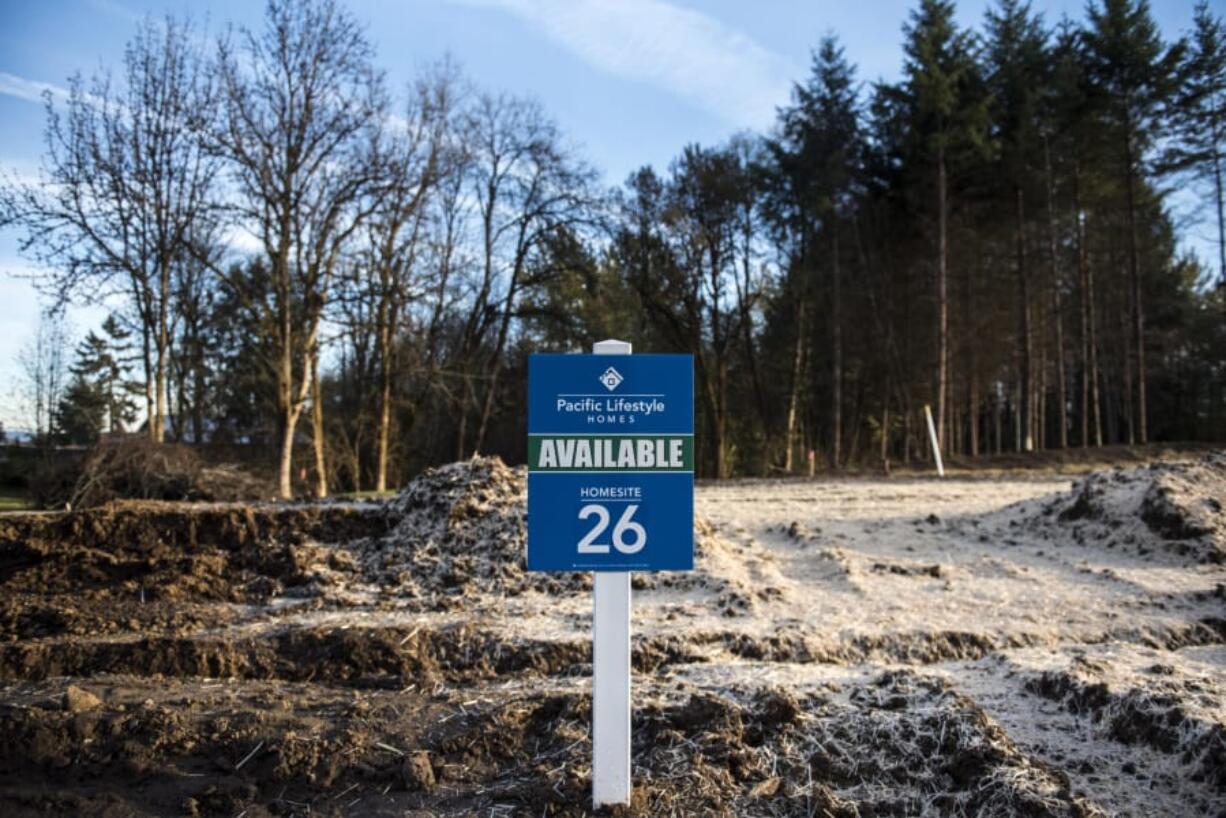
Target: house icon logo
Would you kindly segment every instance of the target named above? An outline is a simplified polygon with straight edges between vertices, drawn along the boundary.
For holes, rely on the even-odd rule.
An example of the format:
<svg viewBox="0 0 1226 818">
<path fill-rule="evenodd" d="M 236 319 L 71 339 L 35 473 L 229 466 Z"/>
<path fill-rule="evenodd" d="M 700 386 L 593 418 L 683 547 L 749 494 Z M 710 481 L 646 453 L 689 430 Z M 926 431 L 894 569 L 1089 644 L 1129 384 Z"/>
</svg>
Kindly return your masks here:
<svg viewBox="0 0 1226 818">
<path fill-rule="evenodd" d="M 624 380 L 623 376 L 614 367 L 610 366 L 599 376 L 599 381 L 611 392 L 615 390 Z"/>
</svg>

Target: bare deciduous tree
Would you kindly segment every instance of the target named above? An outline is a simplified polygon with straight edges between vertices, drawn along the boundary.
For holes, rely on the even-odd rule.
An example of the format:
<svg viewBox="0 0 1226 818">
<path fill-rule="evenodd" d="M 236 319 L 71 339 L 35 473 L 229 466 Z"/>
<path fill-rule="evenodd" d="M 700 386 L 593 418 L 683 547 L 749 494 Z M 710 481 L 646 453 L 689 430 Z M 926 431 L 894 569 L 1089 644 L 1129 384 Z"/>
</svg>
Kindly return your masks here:
<svg viewBox="0 0 1226 818">
<path fill-rule="evenodd" d="M 256 309 L 275 329 L 275 364 L 280 443 L 279 494 L 292 496 L 292 459 L 296 426 L 311 393 L 312 363 L 316 358 L 321 324 L 343 248 L 375 204 L 370 194 L 379 179 L 379 139 L 386 108 L 382 77 L 372 66 L 372 49 L 356 22 L 332 0 L 297 3 L 286 0 L 269 0 L 263 32 L 240 31 L 237 47 L 226 38 L 219 43 L 218 68 L 223 111 L 214 135 L 217 148 L 228 159 L 238 194 L 234 210 L 241 224 L 257 236 L 269 261 L 271 286 Z M 327 495 L 326 475 L 317 469 L 316 494 Z"/>
<path fill-rule="evenodd" d="M 44 445 L 50 438 L 54 424 L 54 412 L 63 394 L 68 371 L 69 330 L 62 312 L 50 311 L 42 315 L 34 336 L 28 340 L 17 355 L 21 373 L 20 395 L 24 405 L 23 409 L 36 442 Z"/>
<path fill-rule="evenodd" d="M 469 166 L 471 189 L 478 213 L 481 263 L 478 282 L 465 329 L 465 355 L 471 359 L 492 330 L 494 335 L 483 374 L 484 389 L 473 450 L 481 449 L 488 429 L 510 329 L 521 295 L 535 283 L 529 279 L 529 265 L 547 237 L 561 229 L 585 221 L 592 198 L 588 190 L 594 174 L 570 155 L 554 123 L 546 117 L 537 102 L 501 95 L 482 95 L 469 112 L 465 133 L 473 157 Z M 537 269 L 534 273 L 548 275 L 548 271 Z M 463 424 L 460 446 L 463 450 Z"/>
<path fill-rule="evenodd" d="M 95 300 L 115 293 L 126 297 L 136 314 L 141 334 L 149 437 L 160 442 L 164 435 L 174 293 L 174 267 L 194 252 L 192 237 L 209 234 L 204 224 L 215 218 L 212 183 L 216 173 L 216 159 L 204 153 L 199 134 L 212 115 L 212 94 L 202 58 L 193 48 L 194 33 L 191 25 L 168 18 L 160 24 L 146 19 L 124 53 L 122 83 L 115 85 L 107 72 L 95 76 L 88 84 L 79 76 L 73 78 L 63 112 L 47 95 L 46 151 L 42 178 L 38 184 L 7 183 L 0 194 L 0 225 L 15 224 L 26 229 L 19 248 L 49 268 L 39 285 L 61 303 L 76 298 Z"/>
<path fill-rule="evenodd" d="M 386 491 L 394 398 L 393 380 L 397 369 L 398 342 L 408 306 L 423 295 L 430 282 L 420 263 L 420 252 L 427 219 L 426 199 L 441 173 L 440 155 L 459 85 L 453 71 L 446 64 L 413 87 L 404 117 L 390 128 L 384 177 L 368 229 L 366 259 L 358 265 L 367 280 L 356 285 L 371 299 L 379 370 L 378 377 L 379 404 L 377 434 L 376 491 Z"/>
</svg>

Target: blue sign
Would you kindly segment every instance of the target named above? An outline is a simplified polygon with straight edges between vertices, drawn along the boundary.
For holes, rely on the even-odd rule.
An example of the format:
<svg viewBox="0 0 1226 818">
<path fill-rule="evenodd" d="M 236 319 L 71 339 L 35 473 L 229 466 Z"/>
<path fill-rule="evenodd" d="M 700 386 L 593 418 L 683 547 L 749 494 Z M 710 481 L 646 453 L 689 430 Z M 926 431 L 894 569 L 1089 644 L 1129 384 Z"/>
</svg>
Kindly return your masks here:
<svg viewBox="0 0 1226 818">
<path fill-rule="evenodd" d="M 571 571 L 690 570 L 693 566 L 693 361 L 691 355 L 572 355 L 536 354 L 529 357 L 528 456 L 528 571 Z"/>
</svg>

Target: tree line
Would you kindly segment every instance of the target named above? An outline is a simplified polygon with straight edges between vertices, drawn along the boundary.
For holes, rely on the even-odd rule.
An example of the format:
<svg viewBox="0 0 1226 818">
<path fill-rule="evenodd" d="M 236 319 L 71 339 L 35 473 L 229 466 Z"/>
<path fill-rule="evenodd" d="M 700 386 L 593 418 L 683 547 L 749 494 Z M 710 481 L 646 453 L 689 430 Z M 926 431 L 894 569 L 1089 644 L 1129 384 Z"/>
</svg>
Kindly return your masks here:
<svg viewBox="0 0 1226 818">
<path fill-rule="evenodd" d="M 920 0 L 902 29 L 904 68 L 898 82 L 863 83 L 833 34 L 820 39 L 809 70 L 766 134 L 742 133 L 717 146 L 688 145 L 664 170 L 645 166 L 610 191 L 535 100 L 474 88 L 449 61 L 425 69 L 407 88 L 391 92 L 362 28 L 337 2 L 270 0 L 262 29 L 228 29 L 207 47 L 191 23 L 172 19 L 141 24 L 117 72 L 73 78 L 66 103 L 48 102 L 43 179 L 0 187 L 0 224 L 23 229 L 22 250 L 46 268 L 38 283 L 58 304 L 99 300 L 120 307 L 81 344 L 45 428 L 58 438 L 86 443 L 145 418 L 148 437 L 274 453 L 280 494 L 390 488 L 423 466 L 488 451 L 523 460 L 526 358 L 531 351 L 581 351 L 606 336 L 633 341 L 636 349 L 694 354 L 699 475 L 723 477 L 924 458 L 924 408 L 929 405 L 942 451 L 961 456 L 1124 442 L 1226 438 L 1226 222 L 1223 215 L 1222 149 L 1226 128 L 1226 27 L 1202 1 L 1188 37 L 1164 41 L 1144 0 L 1092 0 L 1083 20 L 1050 23 L 1021 0 L 996 0 L 977 30 L 958 26 L 952 1 Z M 1180 250 L 1171 190 L 1198 195 L 1197 223 L 1216 230 L 1217 269 Z"/>
</svg>

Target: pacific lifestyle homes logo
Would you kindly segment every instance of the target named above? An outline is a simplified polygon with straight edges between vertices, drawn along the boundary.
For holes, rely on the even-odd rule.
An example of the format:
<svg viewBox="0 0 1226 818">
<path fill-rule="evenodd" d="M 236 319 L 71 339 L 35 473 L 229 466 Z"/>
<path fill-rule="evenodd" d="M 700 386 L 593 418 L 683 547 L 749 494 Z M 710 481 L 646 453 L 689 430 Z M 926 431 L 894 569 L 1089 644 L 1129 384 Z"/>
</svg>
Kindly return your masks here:
<svg viewBox="0 0 1226 818">
<path fill-rule="evenodd" d="M 599 381 L 611 392 L 615 390 L 624 380 L 623 376 L 613 366 L 609 366 L 599 377 Z"/>
</svg>

